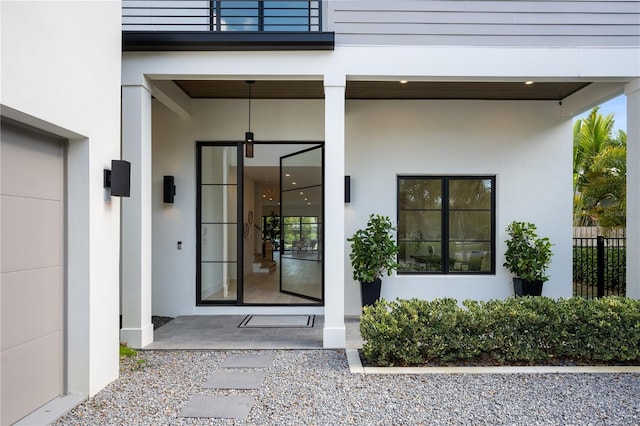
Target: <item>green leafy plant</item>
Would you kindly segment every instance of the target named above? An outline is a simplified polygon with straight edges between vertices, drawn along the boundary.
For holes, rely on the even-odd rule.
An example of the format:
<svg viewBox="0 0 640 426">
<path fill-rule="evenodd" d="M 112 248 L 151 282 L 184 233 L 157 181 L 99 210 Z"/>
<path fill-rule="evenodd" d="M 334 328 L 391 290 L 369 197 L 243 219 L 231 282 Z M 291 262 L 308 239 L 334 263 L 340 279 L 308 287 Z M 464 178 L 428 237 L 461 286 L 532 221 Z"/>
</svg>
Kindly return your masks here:
<svg viewBox="0 0 640 426">
<path fill-rule="evenodd" d="M 131 366 L 132 370 L 136 371 L 141 370 L 146 366 L 147 360 L 138 356 L 139 355 L 137 350 L 132 348 L 128 347 L 126 343 L 121 343 L 120 345 L 119 352 L 121 360 L 128 359 L 133 360 L 133 365 Z"/>
<path fill-rule="evenodd" d="M 350 257 L 353 268 L 353 279 L 365 283 L 370 283 L 381 277 L 385 274 L 390 275 L 398 266 L 397 260 L 398 247 L 395 242 L 393 236 L 394 227 L 391 222 L 389 217 L 371 213 L 366 228 L 357 230 L 355 234 L 346 240 L 351 242 L 351 250 Z"/>
<path fill-rule="evenodd" d="M 545 282 L 550 278 L 545 274 L 551 262 L 552 254 L 552 244 L 548 237 L 539 237 L 536 232 L 537 228 L 533 223 L 513 221 L 506 229 L 510 238 L 505 241 L 507 248 L 505 255 L 506 260 L 503 266 L 507 268 L 514 276 L 530 282 L 538 280 Z"/>
<path fill-rule="evenodd" d="M 137 356 L 137 351 L 134 349 L 129 347 L 125 344 L 121 343 L 120 346 L 119 351 L 120 357 L 133 357 Z"/>
<path fill-rule="evenodd" d="M 368 362 L 382 366 L 471 364 L 498 365 L 556 364 L 569 363 L 583 364 L 640 363 L 640 301 L 612 296 L 598 299 L 569 298 L 556 300 L 546 297 L 523 297 L 483 302 L 467 300 L 460 307 L 455 299 L 379 301 L 372 306 L 364 308 L 360 323 L 360 331 L 364 340 L 363 351 Z"/>
<path fill-rule="evenodd" d="M 265 239 L 269 239 L 270 240 L 275 241 L 279 238 L 280 234 L 280 218 L 273 210 L 265 221 L 265 227 L 263 231 Z"/>
</svg>

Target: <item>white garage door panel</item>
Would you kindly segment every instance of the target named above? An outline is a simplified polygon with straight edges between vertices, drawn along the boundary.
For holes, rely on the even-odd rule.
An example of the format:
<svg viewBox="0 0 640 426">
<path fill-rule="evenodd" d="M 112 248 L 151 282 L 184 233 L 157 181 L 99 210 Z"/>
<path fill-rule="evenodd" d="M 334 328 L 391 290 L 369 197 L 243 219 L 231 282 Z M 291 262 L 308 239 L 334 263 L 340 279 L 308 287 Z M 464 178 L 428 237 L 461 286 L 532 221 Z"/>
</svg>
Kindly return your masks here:
<svg viewBox="0 0 640 426">
<path fill-rule="evenodd" d="M 8 272 L 60 265 L 61 261 L 61 232 L 62 214 L 60 202 L 56 201 L 8 196 L 2 196 L 2 204 L 1 215 L 3 223 L 10 224 L 10 226 L 3 226 L 1 242 L 2 258 L 2 272 Z"/>
<path fill-rule="evenodd" d="M 1 391 L 3 424 L 12 423 L 41 406 L 59 394 L 62 387 L 62 350 L 61 346 L 62 338 L 61 333 L 55 333 L 11 349 L 2 353 L 2 387 Z"/>
<path fill-rule="evenodd" d="M 51 267 L 4 274 L 2 278 L 1 302 L 2 318 L 1 350 L 4 351 L 55 332 L 62 332 L 62 313 L 61 271 L 59 267 Z M 32 314 L 37 311 L 37 315 Z"/>
<path fill-rule="evenodd" d="M 62 177 L 63 169 L 59 166 L 61 149 L 59 141 L 40 135 L 36 135 L 37 139 L 28 130 L 10 126 L 10 135 L 7 139 L 3 137 L 1 162 L 2 174 L 12 179 L 3 179 L 1 183 L 2 195 L 17 195 L 23 197 L 60 200 L 62 196 Z M 42 143 L 46 141 L 51 143 Z"/>
</svg>

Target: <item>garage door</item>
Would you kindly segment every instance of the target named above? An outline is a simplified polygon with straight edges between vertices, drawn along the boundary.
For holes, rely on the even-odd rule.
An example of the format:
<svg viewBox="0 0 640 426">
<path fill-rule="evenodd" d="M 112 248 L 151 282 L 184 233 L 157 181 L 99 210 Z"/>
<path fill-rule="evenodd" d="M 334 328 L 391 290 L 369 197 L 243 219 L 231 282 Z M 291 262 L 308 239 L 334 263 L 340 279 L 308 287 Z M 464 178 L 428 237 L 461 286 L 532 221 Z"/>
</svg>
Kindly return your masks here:
<svg viewBox="0 0 640 426">
<path fill-rule="evenodd" d="M 1 251 L 0 256 L 1 278 L 1 425 L 10 424 L 63 393 L 63 356 L 64 270 L 63 222 L 64 214 L 64 150 L 60 140 L 2 121 L 0 152 L 1 161 L 0 178 L 1 205 L 0 218 Z"/>
</svg>

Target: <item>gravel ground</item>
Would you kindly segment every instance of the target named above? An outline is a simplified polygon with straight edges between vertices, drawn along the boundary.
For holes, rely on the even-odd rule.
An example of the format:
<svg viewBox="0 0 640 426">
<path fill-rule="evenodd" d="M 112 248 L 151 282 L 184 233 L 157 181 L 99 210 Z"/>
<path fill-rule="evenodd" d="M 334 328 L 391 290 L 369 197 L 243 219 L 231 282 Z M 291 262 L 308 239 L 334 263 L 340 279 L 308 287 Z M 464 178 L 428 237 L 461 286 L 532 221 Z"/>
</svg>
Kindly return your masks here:
<svg viewBox="0 0 640 426">
<path fill-rule="evenodd" d="M 205 425 L 214 424 L 261 425 L 568 425 L 640 425 L 640 374 L 434 375 L 363 375 L 350 373 L 344 351 L 332 350 L 292 350 L 288 351 L 267 351 L 276 355 L 273 366 L 267 369 L 267 376 L 260 390 L 225 391 L 202 388 L 211 372 L 220 371 L 220 364 L 230 353 L 261 353 L 261 351 L 200 351 L 178 352 L 158 351 L 140 352 L 138 357 L 123 360 L 119 379 L 59 420 L 55 425 Z M 194 394 L 231 395 L 253 395 L 256 401 L 247 418 L 242 420 L 176 418 L 178 413 Z"/>
</svg>

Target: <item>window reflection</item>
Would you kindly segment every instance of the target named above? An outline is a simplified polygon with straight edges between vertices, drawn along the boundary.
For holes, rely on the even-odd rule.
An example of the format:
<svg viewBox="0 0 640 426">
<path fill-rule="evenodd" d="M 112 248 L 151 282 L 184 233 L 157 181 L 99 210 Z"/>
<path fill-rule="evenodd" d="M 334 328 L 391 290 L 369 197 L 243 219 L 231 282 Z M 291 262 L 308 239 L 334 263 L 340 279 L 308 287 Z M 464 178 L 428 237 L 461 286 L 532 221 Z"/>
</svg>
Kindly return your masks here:
<svg viewBox="0 0 640 426">
<path fill-rule="evenodd" d="M 494 251 L 495 243 L 495 177 L 449 177 L 409 176 L 398 178 L 398 215 L 399 273 L 493 273 L 495 269 Z"/>
</svg>

